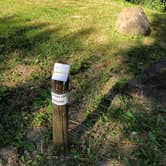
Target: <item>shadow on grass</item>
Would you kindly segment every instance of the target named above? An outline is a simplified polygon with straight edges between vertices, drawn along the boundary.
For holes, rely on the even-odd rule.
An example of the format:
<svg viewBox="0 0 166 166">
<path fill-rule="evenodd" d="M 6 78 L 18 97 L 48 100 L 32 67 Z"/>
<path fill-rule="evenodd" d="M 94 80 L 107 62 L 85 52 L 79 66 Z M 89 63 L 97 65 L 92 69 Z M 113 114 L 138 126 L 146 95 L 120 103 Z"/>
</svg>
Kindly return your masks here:
<svg viewBox="0 0 166 166">
<path fill-rule="evenodd" d="M 166 21 L 165 14 L 156 14 L 154 15 L 153 16 L 153 20 L 151 23 L 152 34 L 151 35 L 154 39 L 155 41 L 152 43 L 146 45 L 146 44 L 139 43 L 138 45 L 126 50 L 121 50 L 120 49 L 119 54 L 125 55 L 124 62 L 123 60 L 124 65 L 123 65 L 119 68 L 119 72 L 126 64 L 126 73 L 131 73 L 135 75 L 136 75 L 142 72 L 146 69 L 153 63 L 158 61 L 162 58 L 166 57 L 165 53 L 166 43 L 165 45 L 166 41 L 165 37 L 166 31 L 166 25 L 163 23 Z"/>
<path fill-rule="evenodd" d="M 79 124 L 76 128 L 71 131 L 71 133 L 73 132 L 79 133 L 78 136 L 83 136 L 86 132 L 90 131 L 99 119 L 104 115 L 109 117 L 111 122 L 112 121 L 122 124 L 120 140 L 124 140 L 131 141 L 134 145 L 133 149 L 128 147 L 124 149 L 123 145 L 124 145 L 121 141 L 117 141 L 112 142 L 108 140 L 109 144 L 107 147 L 93 147 L 91 150 L 92 154 L 96 154 L 91 162 L 97 164 L 96 162 L 98 157 L 104 158 L 107 160 L 113 160 L 125 165 L 153 165 L 155 166 L 160 165 L 164 165 L 165 159 L 165 135 L 164 133 L 165 129 L 164 124 L 166 119 L 165 108 L 158 106 L 152 99 L 151 93 L 147 97 L 145 93 L 144 97 L 148 99 L 150 103 L 150 105 L 143 102 L 136 105 L 134 105 L 136 98 L 130 99 L 130 101 L 124 109 L 119 108 L 117 109 L 111 108 L 110 110 L 111 103 L 115 96 L 119 93 L 119 89 L 115 88 L 118 84 L 117 82 L 116 86 L 111 89 L 108 94 L 104 95 L 97 107 L 94 111 L 88 114 L 84 121 Z M 119 50 L 118 54 L 123 55 L 124 57 L 122 65 L 115 71 L 120 73 L 120 72 L 124 70 L 124 65 L 126 70 L 125 73 L 132 73 L 133 76 L 140 74 L 152 64 L 157 62 L 162 58 L 166 57 L 166 37 L 165 39 L 166 31 L 166 14 L 153 14 L 153 20 L 151 24 L 152 32 L 151 36 L 155 39 L 154 43 L 148 45 L 140 44 L 126 50 Z M 104 154 L 100 155 L 100 151 L 103 151 L 104 148 L 106 149 Z M 121 93 L 125 93 L 125 89 L 121 88 L 120 91 Z M 166 83 L 164 88 L 163 86 L 163 91 L 165 91 Z M 158 102 L 160 103 L 160 99 L 158 98 Z M 120 113 L 117 113 L 119 109 Z M 105 164 L 108 162 L 106 160 Z"/>
<path fill-rule="evenodd" d="M 24 60 L 24 59 L 33 57 L 35 55 L 44 54 L 51 59 L 48 63 L 52 65 L 56 59 L 61 58 L 66 59 L 66 57 L 74 52 L 79 53 L 82 49 L 81 47 L 83 39 L 94 30 L 90 28 L 84 29 L 79 30 L 76 32 L 62 36 L 60 30 L 61 32 L 62 27 L 54 28 L 50 28 L 50 24 L 46 23 L 32 23 L 30 19 L 26 21 L 21 18 L 17 16 L 8 17 L 2 18 L 0 20 L 2 31 L 0 34 L 0 49 L 1 67 L 0 72 L 2 73 L 9 69 L 4 66 L 10 60 L 12 60 L 12 54 L 15 52 L 22 52 L 16 56 L 22 56 L 17 58 L 19 60 L 12 63 L 17 66 L 19 63 L 24 64 Z M 50 73 L 42 68 L 40 68 L 33 73 L 33 77 L 28 78 L 25 82 L 20 84 L 13 87 L 9 87 L 4 85 L 0 87 L 0 115 L 1 119 L 0 124 L 0 146 L 9 145 L 14 145 L 19 148 L 20 147 L 24 147 L 26 143 L 24 139 L 26 128 L 30 126 L 33 118 L 36 112 L 42 110 L 43 107 L 47 106 L 50 100 L 50 88 L 51 71 L 50 67 L 46 66 L 46 70 L 50 70 Z M 52 54 L 46 47 L 46 53 L 42 45 L 45 43 L 49 43 L 48 45 L 51 49 Z M 85 70 L 88 68 L 86 67 L 80 70 Z M 30 64 L 25 64 L 26 65 L 33 65 L 30 61 Z M 45 61 L 45 59 L 40 59 L 40 61 Z M 41 121 L 42 117 L 39 117 L 39 121 Z M 43 118 L 48 119 L 46 112 L 46 117 Z M 51 38 L 52 34 L 54 39 Z M 80 67 L 83 68 L 84 66 Z"/>
<path fill-rule="evenodd" d="M 49 85 L 49 81 L 50 80 L 46 79 L 45 80 L 41 80 L 29 81 L 28 82 L 16 87 L 16 88 L 1 87 L 0 102 L 0 118 L 1 116 L 0 131 L 1 134 L 0 139 L 0 146 L 7 145 L 16 145 L 17 147 L 22 146 L 20 147 L 24 146 L 25 142 L 21 142 L 24 140 L 25 130 L 30 124 L 31 120 L 34 115 L 35 111 L 46 104 L 48 104 L 49 92 L 50 88 L 45 88 L 51 86 Z M 41 94 L 43 94 L 48 94 L 45 96 Z"/>
<path fill-rule="evenodd" d="M 71 137 L 76 133 L 76 136 L 78 136 L 78 138 L 75 137 L 74 139 L 80 139 L 81 136 L 85 134 L 86 131 L 91 130 L 91 129 L 93 126 L 99 119 L 102 115 L 106 113 L 109 106 L 110 106 L 111 102 L 116 94 L 117 94 L 117 84 L 115 84 L 113 88 L 110 90 L 108 94 L 104 95 L 104 97 L 102 98 L 100 103 L 96 109 L 96 110 L 88 114 L 85 120 L 82 122 L 72 130 L 70 131 Z"/>
<path fill-rule="evenodd" d="M 0 47 L 1 57 L 3 55 L 4 61 L 6 57 L 4 56 L 9 56 L 10 54 L 11 53 L 15 51 L 24 51 L 22 52 L 26 55 L 23 56 L 26 56 L 33 50 L 38 47 L 41 43 L 46 42 L 50 39 L 51 34 L 54 33 L 60 29 L 50 29 L 46 28 L 50 25 L 47 23 L 41 23 L 35 24 L 30 21 L 21 20 L 21 18 L 13 15 L 14 16 L 5 17 L 0 19 L 1 27 L 2 30 L 0 38 Z M 33 35 L 27 34 L 31 32 L 33 32 Z"/>
<path fill-rule="evenodd" d="M 126 115 L 127 110 L 120 110 L 118 115 L 116 115 L 116 110 L 109 110 L 109 107 L 116 94 L 122 91 L 122 89 L 119 90 L 119 84 L 116 84 L 101 100 L 94 112 L 88 114 L 85 120 L 70 132 L 76 132 L 80 137 L 90 130 L 102 116 L 110 112 L 110 118 L 120 123 L 123 126 L 124 132 L 120 134 L 128 139 L 130 133 L 134 131 L 147 136 L 151 138 L 147 140 L 149 144 L 141 137 L 138 138 L 141 140 L 134 140 L 137 146 L 135 147 L 136 151 L 133 151 L 131 155 L 127 158 L 125 153 L 119 143 L 120 142 L 113 142 L 107 147 L 102 147 L 107 149 L 104 155 L 111 152 L 110 150 L 115 152 L 114 155 L 110 154 L 110 159 L 114 159 L 120 162 L 123 160 L 126 162 L 133 162 L 144 165 L 154 165 L 159 163 L 158 155 L 162 155 L 164 154 L 162 149 L 164 136 L 162 135 L 163 131 L 161 125 L 162 123 L 155 121 L 163 121 L 159 118 L 164 116 L 166 114 L 157 112 L 151 114 L 146 112 L 132 113 L 127 114 L 127 119 L 122 120 Z M 0 44 L 2 63 L 11 58 L 10 55 L 15 51 L 19 51 L 23 52 L 21 59 L 38 52 L 38 53 L 47 54 L 51 57 L 51 62 L 62 56 L 65 60 L 69 54 L 78 53 L 82 52 L 82 43 L 86 36 L 92 33 L 94 29 L 83 29 L 74 33 L 66 35 L 63 38 L 60 34 L 61 27 L 53 29 L 49 29 L 49 24 L 45 23 L 34 25 L 26 25 L 24 21 L 20 22 L 13 17 L 1 18 L 2 27 L 6 28 L 10 23 L 10 27 L 6 29 L 6 34 L 0 34 L 1 43 Z M 28 80 L 20 85 L 12 88 L 10 88 L 3 86 L 0 89 L 0 115 L 1 119 L 0 126 L 0 146 L 9 145 L 24 146 L 24 138 L 25 130 L 30 123 L 34 112 L 48 104 L 50 97 L 50 74 L 42 75 L 42 78 L 37 77 L 36 79 Z M 160 16 L 155 14 L 152 24 L 152 31 L 155 39 L 154 43 L 148 46 L 141 44 L 128 50 L 120 50 L 118 54 L 122 55 L 126 55 L 122 65 L 116 72 L 120 72 L 125 64 L 127 67 L 127 72 L 131 73 L 135 75 L 140 73 L 152 63 L 157 61 L 161 58 L 165 56 L 165 15 Z M 90 70 L 93 61 L 98 60 L 97 58 L 87 59 L 85 57 L 80 66 L 80 67 L 73 69 L 72 73 L 73 77 L 79 74 L 84 74 L 89 68 Z M 76 90 L 75 94 L 80 93 L 81 98 L 78 102 L 82 102 L 82 98 L 86 96 L 91 88 L 99 81 L 97 80 L 91 81 L 89 77 L 88 81 L 92 83 L 87 87 L 87 80 L 80 85 L 85 88 L 82 90 Z M 50 42 L 48 46 L 52 49 L 42 48 L 42 43 Z M 160 123 L 159 128 L 151 125 L 155 123 Z M 54 34 L 56 39 L 52 40 L 51 35 Z M 152 146 L 149 151 L 148 147 L 150 144 Z M 151 140 L 153 142 L 157 141 L 157 143 L 151 144 Z M 97 147 L 94 151 L 100 151 Z M 153 151 L 154 147 L 158 150 Z M 99 75 L 96 73 L 95 78 Z M 104 48 L 108 48 L 107 44 Z M 31 33 L 34 35 L 27 35 Z M 84 128 L 81 126 L 88 126 Z M 0 71 L 3 72 L 4 68 Z M 96 48 L 97 51 L 101 52 Z"/>
</svg>

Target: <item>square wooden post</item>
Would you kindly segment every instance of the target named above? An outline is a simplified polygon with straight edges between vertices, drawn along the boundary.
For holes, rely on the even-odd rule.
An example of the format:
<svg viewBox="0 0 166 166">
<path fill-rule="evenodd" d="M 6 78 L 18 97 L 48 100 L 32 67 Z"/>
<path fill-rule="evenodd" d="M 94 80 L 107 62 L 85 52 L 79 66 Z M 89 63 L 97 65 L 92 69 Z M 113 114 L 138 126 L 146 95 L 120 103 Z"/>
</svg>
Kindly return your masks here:
<svg viewBox="0 0 166 166">
<path fill-rule="evenodd" d="M 54 72 L 52 78 L 52 98 L 53 116 L 53 122 L 52 120 L 53 126 L 53 142 L 55 147 L 58 154 L 64 154 L 67 152 L 68 142 L 68 94 L 69 80 L 68 75 L 69 69 L 70 68 L 66 68 L 67 71 L 65 71 L 65 68 L 63 70 L 63 65 L 68 65 L 66 64 L 55 63 L 54 68 Z M 59 76 L 64 74 L 65 75 L 67 74 L 67 78 L 66 76 L 61 76 L 63 77 Z"/>
</svg>

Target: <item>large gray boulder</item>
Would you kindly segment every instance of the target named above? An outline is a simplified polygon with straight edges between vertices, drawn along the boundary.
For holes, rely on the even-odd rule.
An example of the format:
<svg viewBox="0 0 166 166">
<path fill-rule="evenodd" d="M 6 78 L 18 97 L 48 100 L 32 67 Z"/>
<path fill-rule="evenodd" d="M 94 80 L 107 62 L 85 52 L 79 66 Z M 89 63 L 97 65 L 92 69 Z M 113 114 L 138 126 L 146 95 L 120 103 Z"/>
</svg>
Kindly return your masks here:
<svg viewBox="0 0 166 166">
<path fill-rule="evenodd" d="M 123 34 L 130 35 L 146 35 L 148 34 L 150 29 L 149 22 L 142 8 L 138 7 L 133 7 L 135 8 L 127 8 L 123 9 L 120 13 L 117 18 L 116 25 L 116 30 L 121 33 Z"/>
</svg>

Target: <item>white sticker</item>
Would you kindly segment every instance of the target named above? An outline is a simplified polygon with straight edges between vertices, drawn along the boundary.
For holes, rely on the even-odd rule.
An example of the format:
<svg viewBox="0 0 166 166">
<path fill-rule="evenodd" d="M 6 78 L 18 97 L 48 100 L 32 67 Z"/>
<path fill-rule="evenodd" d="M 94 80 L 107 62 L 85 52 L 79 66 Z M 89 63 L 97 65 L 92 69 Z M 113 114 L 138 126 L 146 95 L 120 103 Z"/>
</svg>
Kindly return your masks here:
<svg viewBox="0 0 166 166">
<path fill-rule="evenodd" d="M 56 63 L 54 65 L 53 76 L 52 74 L 52 79 L 55 80 L 66 82 L 68 78 L 69 73 L 70 65 L 66 64 Z"/>
<path fill-rule="evenodd" d="M 53 92 L 52 93 L 52 103 L 56 105 L 66 105 L 68 102 L 68 94 L 67 93 L 61 94 L 57 94 Z"/>
</svg>

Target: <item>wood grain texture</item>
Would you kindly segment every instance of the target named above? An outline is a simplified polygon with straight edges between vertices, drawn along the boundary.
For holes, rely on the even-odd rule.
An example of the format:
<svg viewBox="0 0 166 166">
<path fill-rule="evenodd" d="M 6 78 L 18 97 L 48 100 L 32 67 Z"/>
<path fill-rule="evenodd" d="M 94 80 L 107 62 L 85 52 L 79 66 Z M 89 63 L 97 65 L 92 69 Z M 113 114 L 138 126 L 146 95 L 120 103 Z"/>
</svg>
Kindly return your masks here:
<svg viewBox="0 0 166 166">
<path fill-rule="evenodd" d="M 53 141 L 55 148 L 57 152 L 57 153 L 61 154 L 65 154 L 66 153 L 68 148 L 67 149 L 68 139 L 68 104 L 61 106 L 56 105 L 52 103 L 53 107 Z M 52 80 L 52 92 L 56 93 L 57 94 L 63 94 L 68 92 L 69 80 L 65 83 L 61 81 Z"/>
</svg>

